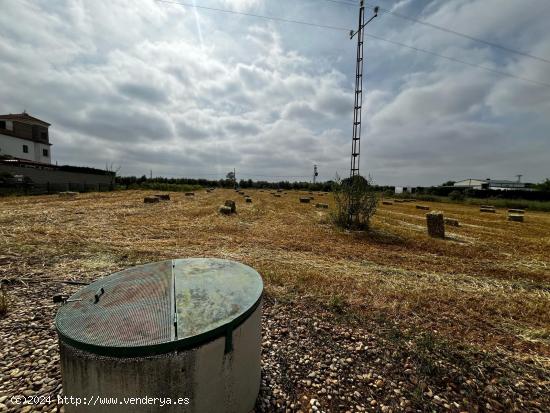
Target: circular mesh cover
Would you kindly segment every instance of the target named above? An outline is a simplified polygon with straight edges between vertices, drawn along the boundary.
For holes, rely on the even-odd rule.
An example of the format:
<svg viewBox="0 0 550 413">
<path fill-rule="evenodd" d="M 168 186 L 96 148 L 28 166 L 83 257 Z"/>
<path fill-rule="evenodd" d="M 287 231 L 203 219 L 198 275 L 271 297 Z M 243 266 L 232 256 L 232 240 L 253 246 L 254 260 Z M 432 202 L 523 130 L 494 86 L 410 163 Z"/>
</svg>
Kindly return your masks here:
<svg viewBox="0 0 550 413">
<path fill-rule="evenodd" d="M 233 261 L 217 259 L 194 258 L 162 261 L 131 268 L 98 280 L 75 293 L 59 310 L 56 317 L 56 327 L 61 340 L 79 348 L 103 355 L 118 356 L 136 356 L 162 353 L 178 349 L 189 348 L 228 334 L 254 311 L 259 303 L 263 289 L 263 283 L 258 273 L 250 267 Z"/>
</svg>

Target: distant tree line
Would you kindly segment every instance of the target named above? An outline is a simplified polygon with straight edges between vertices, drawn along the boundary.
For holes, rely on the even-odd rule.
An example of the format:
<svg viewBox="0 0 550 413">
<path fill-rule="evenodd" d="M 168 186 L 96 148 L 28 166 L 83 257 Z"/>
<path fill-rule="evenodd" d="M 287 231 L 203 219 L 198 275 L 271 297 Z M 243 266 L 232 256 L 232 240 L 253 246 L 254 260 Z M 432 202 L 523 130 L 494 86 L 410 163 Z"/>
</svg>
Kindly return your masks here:
<svg viewBox="0 0 550 413">
<path fill-rule="evenodd" d="M 546 178 L 543 182 L 534 185 L 536 190 L 550 192 L 550 178 Z"/>
<path fill-rule="evenodd" d="M 414 187 L 412 193 L 422 195 L 430 195 L 447 197 L 452 193 L 455 198 L 459 197 L 458 192 L 465 197 L 474 198 L 493 198 L 520 199 L 538 201 L 550 201 L 550 179 L 539 184 L 533 185 L 532 191 L 518 190 L 478 190 L 451 186 L 449 181 L 446 186 Z M 149 178 L 144 175 L 140 177 L 131 176 L 127 177 L 116 176 L 116 184 L 127 188 L 142 188 L 161 189 L 161 185 L 166 188 L 181 186 L 194 187 L 234 188 L 235 184 L 234 179 L 221 179 L 217 180 L 186 178 L 169 178 L 161 177 Z M 264 189 L 304 190 L 330 192 L 336 183 L 332 180 L 314 183 L 301 181 L 284 181 L 272 182 L 250 180 L 238 180 L 237 187 L 245 189 L 249 188 Z M 375 192 L 383 192 L 388 196 L 393 196 L 395 188 L 394 186 L 387 186 L 371 185 Z M 408 193 L 401 196 L 409 196 Z"/>
<path fill-rule="evenodd" d="M 147 187 L 151 184 L 158 184 L 179 185 L 209 187 L 220 188 L 232 188 L 236 185 L 233 179 L 225 179 L 215 180 L 187 178 L 172 178 L 156 177 L 151 179 L 144 175 L 140 177 L 131 176 L 129 177 L 116 177 L 116 184 L 129 188 L 132 187 Z M 247 180 L 238 180 L 237 186 L 244 189 L 250 188 L 263 189 L 305 190 L 314 191 L 323 191 L 328 192 L 332 190 L 334 184 L 333 180 L 314 183 L 302 181 L 293 181 L 295 182 L 285 181 L 272 182 L 264 181 L 256 181 L 249 179 Z M 394 191 L 394 186 L 374 186 L 376 191 Z"/>
</svg>

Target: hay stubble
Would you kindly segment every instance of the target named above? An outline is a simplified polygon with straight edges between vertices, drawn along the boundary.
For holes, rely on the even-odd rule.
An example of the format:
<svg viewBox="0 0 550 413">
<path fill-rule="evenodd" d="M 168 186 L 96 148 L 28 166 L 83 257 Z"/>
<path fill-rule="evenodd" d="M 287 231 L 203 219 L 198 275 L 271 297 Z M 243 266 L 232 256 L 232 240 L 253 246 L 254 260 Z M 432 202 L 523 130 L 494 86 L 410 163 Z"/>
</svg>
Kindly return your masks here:
<svg viewBox="0 0 550 413">
<path fill-rule="evenodd" d="M 519 357 L 527 356 L 545 361 L 550 353 L 550 214 L 532 212 L 521 226 L 498 214 L 482 214 L 476 206 L 425 203 L 457 218 L 461 224 L 449 239 L 432 239 L 425 233 L 425 213 L 410 203 L 400 203 L 390 206 L 380 205 L 370 234 L 339 231 L 332 226 L 327 216 L 334 203 L 330 194 L 323 201 L 330 205 L 328 211 L 316 209 L 314 204 L 300 204 L 299 199 L 309 194 L 292 190 L 278 199 L 267 192 L 248 190 L 254 203 L 237 198 L 237 214 L 222 216 L 217 209 L 235 192 L 218 189 L 212 192 L 196 191 L 194 198 L 172 192 L 170 202 L 144 204 L 143 199 L 155 192 L 133 191 L 81 195 L 68 204 L 56 196 L 5 198 L 0 200 L 0 249 L 22 273 L 26 270 L 34 277 L 91 279 L 129 265 L 175 257 L 210 256 L 239 260 L 258 269 L 264 277 L 268 294 L 285 299 L 329 303 L 337 292 L 351 313 L 364 318 L 385 314 L 422 329 L 436 330 L 443 334 L 487 348 L 498 345 Z"/>
</svg>

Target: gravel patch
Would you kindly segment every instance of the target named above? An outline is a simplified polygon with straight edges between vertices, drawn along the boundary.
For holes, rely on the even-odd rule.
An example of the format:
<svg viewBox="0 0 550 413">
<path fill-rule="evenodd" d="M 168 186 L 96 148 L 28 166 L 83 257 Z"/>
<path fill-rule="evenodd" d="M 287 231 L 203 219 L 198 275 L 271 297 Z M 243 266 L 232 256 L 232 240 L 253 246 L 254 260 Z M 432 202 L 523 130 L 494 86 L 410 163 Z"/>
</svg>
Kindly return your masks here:
<svg viewBox="0 0 550 413">
<path fill-rule="evenodd" d="M 353 412 L 370 411 L 393 412 L 441 411 L 458 412 L 530 411 L 543 412 L 550 402 L 548 372 L 528 364 L 521 371 L 511 370 L 505 359 L 480 353 L 465 356 L 420 333 L 411 332 L 380 321 L 351 320 L 330 311 L 295 303 L 279 302 L 266 295 L 264 302 L 263 318 L 262 383 L 256 412 Z M 0 412 L 23 412 L 32 411 L 53 412 L 62 411 L 54 401 L 62 391 L 57 340 L 53 322 L 58 305 L 52 303 L 53 294 L 70 294 L 80 287 L 52 281 L 26 283 L 12 283 L 7 285 L 11 301 L 8 315 L 0 320 Z M 9 402 L 12 395 L 52 397 L 53 403 L 24 408 Z"/>
</svg>

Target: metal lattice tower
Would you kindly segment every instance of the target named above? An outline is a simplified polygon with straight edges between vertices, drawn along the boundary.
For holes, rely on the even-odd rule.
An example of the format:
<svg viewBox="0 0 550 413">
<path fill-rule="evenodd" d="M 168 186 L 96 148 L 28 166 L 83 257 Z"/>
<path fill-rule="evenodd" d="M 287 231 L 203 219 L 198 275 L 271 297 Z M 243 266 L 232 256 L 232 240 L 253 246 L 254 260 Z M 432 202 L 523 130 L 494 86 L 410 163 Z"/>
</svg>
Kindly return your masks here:
<svg viewBox="0 0 550 413">
<path fill-rule="evenodd" d="M 353 121 L 352 144 L 351 162 L 350 171 L 350 178 L 359 175 L 360 156 L 362 108 L 363 96 L 363 69 L 364 55 L 363 51 L 364 37 L 364 27 L 377 16 L 378 7 L 374 7 L 374 14 L 365 24 L 364 9 L 364 0 L 360 1 L 358 30 L 354 33 L 352 30 L 350 34 L 350 39 L 357 35 L 356 73 L 355 80 L 355 91 L 354 112 Z"/>
<path fill-rule="evenodd" d="M 313 184 L 317 183 L 316 182 L 316 181 L 318 174 L 317 165 L 314 165 L 313 180 Z"/>
<path fill-rule="evenodd" d="M 364 8 L 363 1 L 360 2 L 357 43 L 356 76 L 355 77 L 355 95 L 354 108 L 351 158 L 350 177 L 352 177 L 359 174 L 360 148 L 361 128 L 362 87 L 363 67 L 363 52 L 364 32 L 362 27 L 364 23 Z"/>
</svg>

